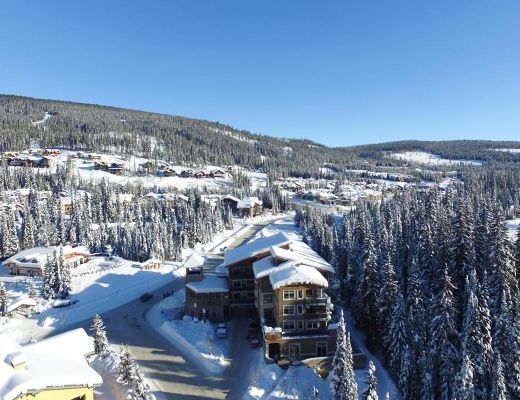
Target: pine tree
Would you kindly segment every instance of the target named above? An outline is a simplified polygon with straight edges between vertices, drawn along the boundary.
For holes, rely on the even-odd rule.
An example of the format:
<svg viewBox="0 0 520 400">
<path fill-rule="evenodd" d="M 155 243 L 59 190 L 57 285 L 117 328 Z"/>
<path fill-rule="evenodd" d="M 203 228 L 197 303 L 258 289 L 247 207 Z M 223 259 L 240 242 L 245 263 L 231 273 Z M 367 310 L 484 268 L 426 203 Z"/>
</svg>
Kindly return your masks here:
<svg viewBox="0 0 520 400">
<path fill-rule="evenodd" d="M 119 360 L 117 369 L 118 373 L 118 381 L 126 386 L 130 386 L 136 379 L 135 375 L 136 375 L 135 361 L 127 346 L 122 344 L 119 354 Z"/>
<path fill-rule="evenodd" d="M 475 400 L 474 375 L 474 371 L 472 363 L 470 359 L 467 355 L 464 355 L 462 365 L 460 369 L 459 373 L 457 377 L 457 383 L 454 387 L 455 394 L 454 398 L 458 400 Z"/>
<path fill-rule="evenodd" d="M 7 313 L 7 291 L 3 282 L 0 282 L 0 316 L 5 316 Z"/>
<path fill-rule="evenodd" d="M 30 280 L 27 286 L 27 290 L 28 296 L 32 299 L 36 300 L 39 296 L 38 297 L 38 292 L 35 284 L 33 280 Z"/>
<path fill-rule="evenodd" d="M 100 316 L 96 314 L 93 319 L 91 328 L 90 329 L 93 333 L 95 353 L 103 357 L 107 356 L 109 353 L 109 346 L 105 326 Z"/>
<path fill-rule="evenodd" d="M 144 378 L 139 367 L 134 363 L 134 367 L 135 373 L 132 381 L 132 385 L 134 388 L 135 400 L 149 400 L 149 394 L 144 381 Z"/>
<path fill-rule="evenodd" d="M 492 383 L 491 398 L 494 400 L 507 400 L 509 397 L 507 391 L 505 382 L 505 378 L 501 358 L 499 353 L 497 353 L 494 358 L 494 365 L 492 377 Z"/>
<path fill-rule="evenodd" d="M 365 383 L 366 383 L 366 387 L 362 394 L 362 400 L 378 400 L 378 397 L 376 388 L 377 384 L 377 380 L 375 374 L 376 369 L 372 361 L 370 361 L 368 366 L 367 375 Z"/>
<path fill-rule="evenodd" d="M 357 400 L 358 396 L 357 391 L 357 385 L 354 374 L 352 349 L 350 339 L 350 334 L 347 334 L 342 311 L 337 326 L 337 333 L 336 352 L 332 364 L 330 385 L 333 399 L 336 400 Z"/>
</svg>

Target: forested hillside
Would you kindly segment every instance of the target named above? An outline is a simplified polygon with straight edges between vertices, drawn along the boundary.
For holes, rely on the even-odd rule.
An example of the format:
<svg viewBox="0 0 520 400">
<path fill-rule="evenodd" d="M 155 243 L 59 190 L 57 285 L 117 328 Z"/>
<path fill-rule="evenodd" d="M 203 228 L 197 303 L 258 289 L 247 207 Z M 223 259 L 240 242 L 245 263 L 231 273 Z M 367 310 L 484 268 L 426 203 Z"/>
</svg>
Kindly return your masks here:
<svg viewBox="0 0 520 400">
<path fill-rule="evenodd" d="M 58 147 L 69 149 L 128 154 L 163 160 L 180 165 L 240 165 L 246 167 L 259 168 L 278 176 L 317 176 L 323 164 L 330 164 L 338 171 L 349 169 L 371 169 L 375 166 L 402 166 L 406 162 L 386 157 L 387 153 L 414 150 L 429 152 L 450 159 L 470 159 L 488 162 L 519 162 L 520 153 L 512 151 L 496 151 L 496 149 L 520 149 L 520 142 L 467 141 L 433 142 L 406 141 L 342 148 L 330 148 L 307 140 L 281 139 L 247 132 L 219 123 L 168 115 L 103 106 L 5 95 L 0 95 L 0 151 L 25 149 L 33 140 L 38 140 L 41 147 Z"/>
</svg>

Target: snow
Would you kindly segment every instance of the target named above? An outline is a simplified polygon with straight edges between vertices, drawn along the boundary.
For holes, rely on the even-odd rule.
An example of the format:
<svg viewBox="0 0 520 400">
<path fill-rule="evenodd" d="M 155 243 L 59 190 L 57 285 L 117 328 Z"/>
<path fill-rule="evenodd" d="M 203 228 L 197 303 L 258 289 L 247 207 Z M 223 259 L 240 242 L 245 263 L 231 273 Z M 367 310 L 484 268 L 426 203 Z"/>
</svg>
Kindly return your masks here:
<svg viewBox="0 0 520 400">
<path fill-rule="evenodd" d="M 93 343 L 84 330 L 80 328 L 44 340 L 40 342 L 19 347 L 10 337 L 1 337 L 0 343 L 0 398 L 4 400 L 11 400 L 16 398 L 20 395 L 29 391 L 68 386 L 97 386 L 102 384 L 102 379 L 100 375 L 87 365 L 85 356 L 92 353 L 94 349 Z M 25 368 L 14 369 L 10 362 L 25 362 Z"/>
<path fill-rule="evenodd" d="M 390 153 L 387 155 L 392 158 L 411 162 L 415 163 L 433 165 L 464 165 L 479 166 L 483 163 L 478 161 L 472 160 L 460 160 L 454 159 L 454 160 L 442 158 L 439 156 L 431 153 L 420 151 L 410 151 L 406 152 Z"/>
<path fill-rule="evenodd" d="M 520 153 L 520 149 L 518 148 L 495 148 L 497 149 L 492 149 L 490 150 L 502 152 L 517 153 L 517 154 Z"/>
<path fill-rule="evenodd" d="M 271 247 L 271 255 L 275 258 L 285 260 L 290 260 L 300 262 L 306 265 L 312 266 L 320 270 L 330 272 L 334 272 L 334 268 L 313 250 L 305 243 L 300 240 L 290 242 L 289 249 L 286 249 L 276 246 Z"/>
<path fill-rule="evenodd" d="M 518 229 L 520 225 L 520 218 L 515 218 L 517 219 L 513 219 L 505 221 L 507 229 L 511 239 L 515 240 L 517 237 L 518 233 Z"/>
<path fill-rule="evenodd" d="M 315 285 L 323 287 L 328 287 L 328 282 L 316 268 L 305 265 L 297 265 L 299 266 L 294 265 L 279 269 L 271 273 L 269 277 L 272 286 L 274 290 L 291 285 Z"/>
<path fill-rule="evenodd" d="M 204 262 L 204 258 L 199 255 L 198 253 L 194 252 L 186 259 L 186 260 L 183 265 L 186 268 L 197 268 L 203 266 Z"/>
<path fill-rule="evenodd" d="M 224 259 L 224 266 L 228 266 L 265 252 L 269 251 L 270 247 L 288 244 L 290 240 L 284 233 L 279 233 L 269 237 L 265 237 L 255 240 L 236 248 L 226 251 Z"/>
<path fill-rule="evenodd" d="M 207 275 L 200 281 L 190 282 L 185 285 L 196 293 L 227 293 L 229 290 L 227 282 L 227 277 L 223 276 L 211 275 Z"/>
<path fill-rule="evenodd" d="M 208 374 L 222 374 L 227 366 L 231 363 L 229 360 L 231 351 L 230 348 L 233 337 L 229 335 L 232 329 L 228 329 L 228 338 L 224 339 L 216 338 L 216 325 L 208 322 L 193 320 L 190 316 L 185 316 L 184 319 L 165 320 L 164 315 L 167 315 L 161 311 L 166 309 L 173 304 L 176 309 L 179 305 L 180 298 L 174 295 L 172 299 L 167 298 L 153 307 L 147 315 L 147 321 L 151 326 L 196 365 Z"/>
</svg>

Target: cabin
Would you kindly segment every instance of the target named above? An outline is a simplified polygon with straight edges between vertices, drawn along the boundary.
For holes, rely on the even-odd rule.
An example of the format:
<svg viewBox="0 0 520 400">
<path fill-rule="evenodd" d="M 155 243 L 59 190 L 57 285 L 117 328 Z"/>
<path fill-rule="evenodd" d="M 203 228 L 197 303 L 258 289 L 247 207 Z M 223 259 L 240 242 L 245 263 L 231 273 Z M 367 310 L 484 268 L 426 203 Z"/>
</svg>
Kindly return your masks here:
<svg viewBox="0 0 520 400">
<path fill-rule="evenodd" d="M 215 169 L 210 172 L 210 177 L 215 178 L 226 178 L 227 175 L 226 172 L 221 169 Z"/>
<path fill-rule="evenodd" d="M 221 197 L 220 201 L 224 208 L 230 207 L 229 208 L 234 216 L 238 213 L 238 204 L 240 200 L 237 198 L 231 195 L 226 195 L 222 197 Z"/>
<path fill-rule="evenodd" d="M 94 388 L 101 386 L 103 382 L 102 377 L 87 363 L 87 357 L 94 353 L 94 344 L 83 328 L 79 328 L 33 343 L 21 346 L 7 335 L 0 336 L 0 400 L 48 400 L 94 400 Z"/>
<path fill-rule="evenodd" d="M 238 212 L 241 217 L 251 217 L 261 215 L 263 210 L 262 206 L 263 204 L 261 200 L 256 197 L 246 197 L 238 202 L 237 207 Z"/>
<path fill-rule="evenodd" d="M 41 276 L 43 267 L 45 266 L 48 260 L 53 258 L 54 254 L 59 255 L 60 249 L 58 246 L 50 246 L 48 247 L 37 247 L 26 249 L 7 259 L 2 263 L 10 270 L 10 274 L 15 275 Z M 82 246 L 74 247 L 67 245 L 62 247 L 65 265 L 71 268 L 74 268 L 87 262 L 91 256 L 87 249 Z"/>
<path fill-rule="evenodd" d="M 161 260 L 157 259 L 153 258 L 155 259 L 150 259 L 146 261 L 141 263 L 139 266 L 141 270 L 149 271 L 150 270 L 157 270 L 161 268 L 162 264 Z"/>
</svg>

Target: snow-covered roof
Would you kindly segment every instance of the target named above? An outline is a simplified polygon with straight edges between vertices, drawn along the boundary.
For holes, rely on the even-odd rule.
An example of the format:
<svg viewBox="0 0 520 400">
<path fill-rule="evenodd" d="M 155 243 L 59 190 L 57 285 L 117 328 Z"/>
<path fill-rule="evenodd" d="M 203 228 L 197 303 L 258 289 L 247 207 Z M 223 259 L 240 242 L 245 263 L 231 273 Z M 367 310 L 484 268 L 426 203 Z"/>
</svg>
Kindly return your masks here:
<svg viewBox="0 0 520 400">
<path fill-rule="evenodd" d="M 334 272 L 334 268 L 305 243 L 299 240 L 290 242 L 289 249 L 285 249 L 278 246 L 271 247 L 270 251 L 272 256 L 277 259 L 285 261 L 291 260 L 296 262 L 314 267 L 321 271 Z"/>
<path fill-rule="evenodd" d="M 93 342 L 82 328 L 79 328 L 41 341 L 30 345 L 20 346 L 8 335 L 0 336 L 0 400 L 12 400 L 25 393 L 36 392 L 47 388 L 52 389 L 63 387 L 88 386 L 97 386 L 102 384 L 102 377 L 88 365 L 85 356 L 94 352 Z"/>
<path fill-rule="evenodd" d="M 261 206 L 263 204 L 261 200 L 256 197 L 247 197 L 240 200 L 238 201 L 237 208 L 241 209 L 242 208 L 252 208 L 256 205 L 260 205 Z"/>
<path fill-rule="evenodd" d="M 237 198 L 231 195 L 225 195 L 221 197 L 221 201 L 224 200 L 229 200 L 234 201 L 238 203 L 240 200 Z"/>
<path fill-rule="evenodd" d="M 290 238 L 281 232 L 271 236 L 259 238 L 236 248 L 226 251 L 223 264 L 224 266 L 228 266 L 269 251 L 272 246 L 279 246 L 286 245 L 290 242 Z"/>
<path fill-rule="evenodd" d="M 12 300 L 12 301 L 7 307 L 7 312 L 10 313 L 22 306 L 33 307 L 35 307 L 37 304 L 35 300 L 29 297 L 25 296 L 21 296 Z"/>
<path fill-rule="evenodd" d="M 6 264 L 13 263 L 19 266 L 27 268 L 33 268 L 37 269 L 42 267 L 46 262 L 48 258 L 52 258 L 55 251 L 59 253 L 59 246 L 51 246 L 47 247 L 36 247 L 24 250 L 7 259 L 2 263 Z M 88 250 L 83 246 L 74 247 L 67 245 L 62 247 L 64 256 L 73 253 L 78 253 L 89 254 Z"/>
<path fill-rule="evenodd" d="M 161 260 L 157 258 L 152 258 L 145 261 L 140 264 L 142 266 L 148 266 L 146 265 L 161 263 Z"/>
<path fill-rule="evenodd" d="M 196 293 L 220 293 L 229 291 L 227 281 L 227 277 L 221 276 L 211 275 L 207 275 L 200 281 L 190 282 L 185 285 Z"/>
<path fill-rule="evenodd" d="M 315 268 L 310 266 L 302 265 L 297 266 L 291 265 L 286 268 L 282 268 L 272 272 L 269 276 L 272 287 L 276 290 L 282 287 L 294 285 L 314 285 L 324 287 L 328 287 L 328 282 L 320 272 Z"/>
<path fill-rule="evenodd" d="M 194 251 L 186 260 L 184 263 L 184 267 L 187 268 L 195 268 L 203 266 L 204 262 L 204 258 Z"/>
</svg>

